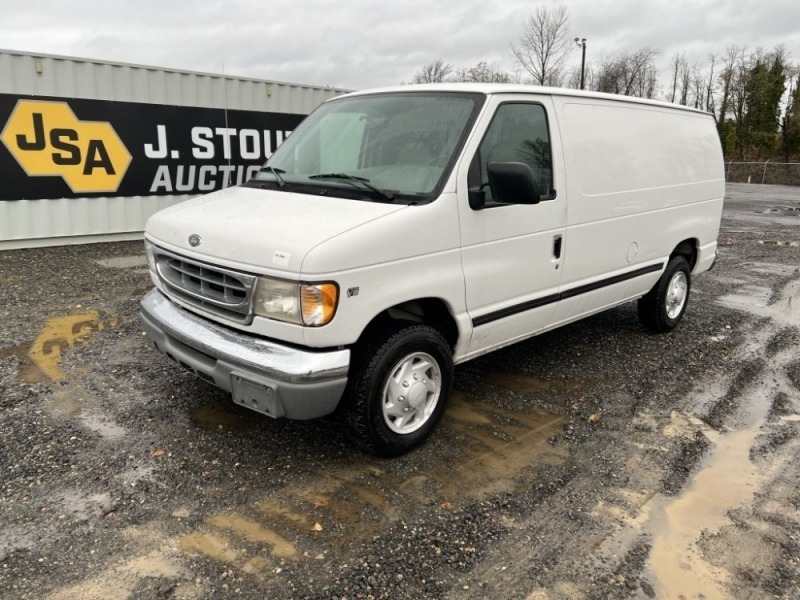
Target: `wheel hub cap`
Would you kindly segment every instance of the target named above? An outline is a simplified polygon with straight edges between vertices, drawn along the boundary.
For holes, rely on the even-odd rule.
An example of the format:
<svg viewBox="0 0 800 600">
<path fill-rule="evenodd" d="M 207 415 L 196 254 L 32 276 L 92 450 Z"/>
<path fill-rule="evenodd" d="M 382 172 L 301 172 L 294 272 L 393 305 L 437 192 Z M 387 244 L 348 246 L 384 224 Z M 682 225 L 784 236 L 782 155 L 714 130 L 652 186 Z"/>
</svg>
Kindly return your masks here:
<svg viewBox="0 0 800 600">
<path fill-rule="evenodd" d="M 391 371 L 384 387 L 382 406 L 384 420 L 391 431 L 401 434 L 409 434 L 419 429 L 431 418 L 438 404 L 441 391 L 442 380 L 441 371 L 435 359 L 427 353 L 417 352 L 409 355 L 399 361 Z"/>
<path fill-rule="evenodd" d="M 417 383 L 411 387 L 408 396 L 408 404 L 410 408 L 417 409 L 423 404 L 428 394 L 428 390 L 424 384 L 420 383 Z"/>
<path fill-rule="evenodd" d="M 675 319 L 680 313 L 685 303 L 688 289 L 686 274 L 682 271 L 675 274 L 671 281 L 667 292 L 666 303 L 666 308 L 667 316 L 671 319 Z"/>
</svg>

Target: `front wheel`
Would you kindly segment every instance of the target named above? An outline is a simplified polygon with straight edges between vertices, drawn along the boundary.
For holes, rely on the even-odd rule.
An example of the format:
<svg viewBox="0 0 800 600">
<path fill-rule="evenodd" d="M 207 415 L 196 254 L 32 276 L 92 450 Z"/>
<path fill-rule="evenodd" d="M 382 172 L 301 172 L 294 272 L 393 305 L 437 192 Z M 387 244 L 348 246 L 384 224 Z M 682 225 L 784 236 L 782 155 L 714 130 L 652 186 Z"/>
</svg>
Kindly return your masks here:
<svg viewBox="0 0 800 600">
<path fill-rule="evenodd" d="M 448 344 L 438 331 L 429 326 L 420 324 L 409 324 L 398 326 L 365 344 L 356 351 L 346 397 L 345 417 L 358 444 L 381 456 L 398 456 L 423 443 L 437 425 L 442 416 L 451 390 L 453 371 L 452 355 Z"/>
<path fill-rule="evenodd" d="M 680 255 L 672 258 L 669 262 L 662 276 L 648 294 L 638 300 L 638 313 L 640 322 L 645 329 L 658 333 L 668 332 L 675 328 L 681 319 L 687 307 L 691 286 L 691 278 L 689 265 L 685 257 Z"/>
</svg>

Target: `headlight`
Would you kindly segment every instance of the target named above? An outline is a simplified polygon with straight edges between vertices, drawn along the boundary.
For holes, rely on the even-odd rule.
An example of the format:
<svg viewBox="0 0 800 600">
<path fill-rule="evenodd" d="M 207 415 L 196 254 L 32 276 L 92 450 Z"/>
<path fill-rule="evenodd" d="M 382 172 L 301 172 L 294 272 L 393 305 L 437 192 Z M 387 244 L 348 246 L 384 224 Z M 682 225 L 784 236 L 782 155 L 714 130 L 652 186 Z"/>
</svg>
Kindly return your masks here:
<svg viewBox="0 0 800 600">
<path fill-rule="evenodd" d="M 320 326 L 325 325 L 331 321 L 335 313 L 338 300 L 338 287 L 335 283 L 303 284 L 264 277 L 260 277 L 257 282 L 254 298 L 254 311 L 256 315 L 272 319 L 308 326 Z"/>
</svg>

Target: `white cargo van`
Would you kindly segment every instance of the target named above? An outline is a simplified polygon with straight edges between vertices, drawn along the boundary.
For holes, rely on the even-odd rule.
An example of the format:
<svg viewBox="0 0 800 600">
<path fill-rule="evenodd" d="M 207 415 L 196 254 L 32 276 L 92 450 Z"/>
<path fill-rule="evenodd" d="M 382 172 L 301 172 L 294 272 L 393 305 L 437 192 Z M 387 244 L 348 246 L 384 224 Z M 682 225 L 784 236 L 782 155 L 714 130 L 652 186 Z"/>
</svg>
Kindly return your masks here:
<svg viewBox="0 0 800 600">
<path fill-rule="evenodd" d="M 232 393 L 233 401 L 268 416 L 307 420 L 341 410 L 358 443 L 382 455 L 398 455 L 423 442 L 440 420 L 452 387 L 453 365 L 637 298 L 641 323 L 650 331 L 665 332 L 675 328 L 687 308 L 692 276 L 712 268 L 724 195 L 723 159 L 714 121 L 710 114 L 660 102 L 568 90 L 520 86 L 467 84 L 410 86 L 349 94 L 324 103 L 301 124 L 249 183 L 204 196 L 159 212 L 147 222 L 145 238 L 154 289 L 141 300 L 141 319 L 158 349 L 201 378 Z"/>
</svg>

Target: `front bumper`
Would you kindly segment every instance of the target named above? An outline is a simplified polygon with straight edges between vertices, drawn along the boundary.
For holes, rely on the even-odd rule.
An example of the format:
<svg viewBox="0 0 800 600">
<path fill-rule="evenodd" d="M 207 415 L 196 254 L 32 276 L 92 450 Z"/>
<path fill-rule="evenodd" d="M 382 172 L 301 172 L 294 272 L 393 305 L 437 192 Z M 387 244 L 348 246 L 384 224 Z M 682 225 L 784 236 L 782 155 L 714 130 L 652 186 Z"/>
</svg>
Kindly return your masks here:
<svg viewBox="0 0 800 600">
<path fill-rule="evenodd" d="M 310 419 L 330 414 L 336 408 L 346 386 L 351 350 L 311 351 L 284 345 L 222 326 L 179 307 L 170 301 L 158 289 L 152 289 L 140 302 L 140 318 L 148 334 L 160 351 L 202 379 L 230 392 L 237 403 L 272 417 L 284 417 L 292 419 Z"/>
</svg>

